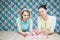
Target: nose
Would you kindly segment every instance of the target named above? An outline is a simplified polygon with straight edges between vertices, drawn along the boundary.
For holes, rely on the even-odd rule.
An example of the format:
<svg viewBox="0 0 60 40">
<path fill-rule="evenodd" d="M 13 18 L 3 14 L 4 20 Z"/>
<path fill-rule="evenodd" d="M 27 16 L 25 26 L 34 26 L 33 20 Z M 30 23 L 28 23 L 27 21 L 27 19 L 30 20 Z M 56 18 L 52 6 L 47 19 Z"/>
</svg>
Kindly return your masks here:
<svg viewBox="0 0 60 40">
<path fill-rule="evenodd" d="M 42 15 L 43 15 L 43 13 L 39 13 Z"/>
<path fill-rule="evenodd" d="M 26 17 L 27 19 L 27 16 Z"/>
</svg>

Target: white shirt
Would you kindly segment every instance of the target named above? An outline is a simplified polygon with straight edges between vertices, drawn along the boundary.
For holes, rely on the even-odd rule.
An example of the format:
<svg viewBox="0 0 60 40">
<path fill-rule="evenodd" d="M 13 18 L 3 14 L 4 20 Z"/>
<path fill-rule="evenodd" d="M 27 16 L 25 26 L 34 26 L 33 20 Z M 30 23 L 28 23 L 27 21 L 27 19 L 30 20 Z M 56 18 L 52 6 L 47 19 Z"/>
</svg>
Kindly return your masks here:
<svg viewBox="0 0 60 40">
<path fill-rule="evenodd" d="M 52 31 L 53 33 L 56 25 L 56 17 L 54 16 L 49 16 L 48 14 L 48 17 L 50 21 L 49 20 L 50 23 L 49 24 L 51 33 Z M 41 27 L 42 20 L 40 16 L 38 18 L 38 29 L 41 30 L 41 29 L 42 25 Z M 48 23 L 47 24 L 48 26 Z"/>
</svg>

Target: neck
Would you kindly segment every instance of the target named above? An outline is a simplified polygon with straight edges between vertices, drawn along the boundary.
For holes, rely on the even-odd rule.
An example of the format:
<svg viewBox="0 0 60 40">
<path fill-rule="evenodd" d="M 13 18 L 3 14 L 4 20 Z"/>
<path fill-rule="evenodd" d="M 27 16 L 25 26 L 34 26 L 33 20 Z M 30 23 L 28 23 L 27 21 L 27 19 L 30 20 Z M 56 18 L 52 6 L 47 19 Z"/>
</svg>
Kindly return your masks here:
<svg viewBox="0 0 60 40">
<path fill-rule="evenodd" d="M 27 21 L 22 20 L 25 22 Z"/>
<path fill-rule="evenodd" d="M 23 22 L 26 22 L 28 20 L 23 20 Z"/>
<path fill-rule="evenodd" d="M 47 14 L 46 16 L 42 18 L 46 21 L 48 19 L 48 15 Z"/>
</svg>

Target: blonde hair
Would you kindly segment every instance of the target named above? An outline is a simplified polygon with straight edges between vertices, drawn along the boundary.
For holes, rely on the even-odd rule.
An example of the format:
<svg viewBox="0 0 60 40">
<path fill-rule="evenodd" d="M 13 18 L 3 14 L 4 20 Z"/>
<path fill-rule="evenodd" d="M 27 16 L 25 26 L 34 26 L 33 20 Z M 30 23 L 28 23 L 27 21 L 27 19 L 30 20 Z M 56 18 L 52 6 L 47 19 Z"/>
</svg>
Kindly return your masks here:
<svg viewBox="0 0 60 40">
<path fill-rule="evenodd" d="M 21 20 L 23 20 L 23 16 L 22 16 L 24 13 L 25 12 L 29 13 L 29 20 L 31 17 L 31 15 L 29 10 L 25 10 L 21 12 L 20 16 Z"/>
</svg>

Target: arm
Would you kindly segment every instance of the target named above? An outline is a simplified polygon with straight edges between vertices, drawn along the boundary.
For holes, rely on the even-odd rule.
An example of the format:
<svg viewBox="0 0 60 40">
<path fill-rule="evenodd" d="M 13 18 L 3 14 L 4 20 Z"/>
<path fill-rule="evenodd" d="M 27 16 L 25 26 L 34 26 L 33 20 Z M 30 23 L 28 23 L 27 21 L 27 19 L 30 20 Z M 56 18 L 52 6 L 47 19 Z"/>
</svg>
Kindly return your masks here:
<svg viewBox="0 0 60 40">
<path fill-rule="evenodd" d="M 53 32 L 49 31 L 45 31 L 45 33 L 49 35 L 53 34 Z"/>
<path fill-rule="evenodd" d="M 31 19 L 30 26 L 30 32 L 33 32 L 33 21 Z"/>
<path fill-rule="evenodd" d="M 56 17 L 54 15 L 51 20 L 51 24 L 50 24 L 51 26 L 50 31 L 45 32 L 49 35 L 54 33 L 54 31 L 56 24 Z"/>
<path fill-rule="evenodd" d="M 18 23 L 17 25 L 18 31 L 19 34 L 24 35 L 24 32 L 22 32 L 21 27 Z"/>
<path fill-rule="evenodd" d="M 16 20 L 18 32 L 19 34 L 24 35 L 24 32 L 22 32 L 21 27 L 19 22 L 20 22 L 19 18 L 16 19 Z"/>
<path fill-rule="evenodd" d="M 38 27 L 36 31 L 34 32 L 37 34 L 39 34 L 41 31 L 41 22 L 40 17 L 38 17 L 37 22 Z"/>
<path fill-rule="evenodd" d="M 41 20 L 39 16 L 37 20 L 38 22 L 37 21 L 38 26 L 38 30 L 41 30 Z"/>
<path fill-rule="evenodd" d="M 55 29 L 56 23 L 56 17 L 54 16 L 52 20 L 51 28 L 50 32 L 53 32 L 53 34 Z"/>
<path fill-rule="evenodd" d="M 30 24 L 30 32 L 33 32 L 32 24 Z"/>
</svg>

